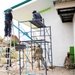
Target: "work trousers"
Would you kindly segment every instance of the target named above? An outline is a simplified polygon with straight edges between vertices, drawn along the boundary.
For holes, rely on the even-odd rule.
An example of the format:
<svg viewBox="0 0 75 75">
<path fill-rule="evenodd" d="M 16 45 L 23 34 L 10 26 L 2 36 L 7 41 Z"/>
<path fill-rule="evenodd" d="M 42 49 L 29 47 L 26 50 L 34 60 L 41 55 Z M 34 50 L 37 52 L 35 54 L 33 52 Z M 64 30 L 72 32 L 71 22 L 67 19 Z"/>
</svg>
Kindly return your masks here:
<svg viewBox="0 0 75 75">
<path fill-rule="evenodd" d="M 37 61 L 37 65 L 40 70 L 40 59 L 41 61 L 45 68 L 46 68 L 46 64 L 42 55 L 40 54 L 36 54 L 35 60 Z"/>
</svg>

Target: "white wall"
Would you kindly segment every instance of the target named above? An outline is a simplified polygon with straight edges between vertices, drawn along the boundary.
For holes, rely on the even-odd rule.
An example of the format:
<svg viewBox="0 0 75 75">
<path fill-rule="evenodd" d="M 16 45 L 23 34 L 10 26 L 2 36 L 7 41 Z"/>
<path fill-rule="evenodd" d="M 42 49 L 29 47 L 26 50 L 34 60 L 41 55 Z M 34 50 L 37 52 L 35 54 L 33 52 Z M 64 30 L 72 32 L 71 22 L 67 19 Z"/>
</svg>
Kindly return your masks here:
<svg viewBox="0 0 75 75">
<path fill-rule="evenodd" d="M 75 37 L 75 13 L 73 17 L 73 34 L 74 34 L 74 37 Z M 74 38 L 74 48 L 75 48 L 75 38 Z M 75 51 L 74 51 L 74 58 L 75 58 Z M 75 62 L 75 59 L 74 62 Z M 74 50 L 75 50 L 75 49 Z"/>
<path fill-rule="evenodd" d="M 75 15 L 74 13 L 73 20 L 73 28 L 74 38 L 75 36 Z M 74 47 L 75 45 L 75 37 L 74 39 Z"/>
<path fill-rule="evenodd" d="M 73 27 L 72 23 L 62 23 L 62 22 L 58 14 L 57 13 L 56 9 L 55 9 L 53 6 L 50 10 L 45 12 L 41 14 L 45 20 L 45 25 L 50 26 L 51 26 L 52 30 L 52 43 L 53 57 L 53 65 L 58 66 L 63 66 L 64 59 L 66 55 L 67 51 L 69 51 L 69 47 L 73 45 L 74 41 L 73 43 L 74 40 L 73 35 Z"/>
</svg>

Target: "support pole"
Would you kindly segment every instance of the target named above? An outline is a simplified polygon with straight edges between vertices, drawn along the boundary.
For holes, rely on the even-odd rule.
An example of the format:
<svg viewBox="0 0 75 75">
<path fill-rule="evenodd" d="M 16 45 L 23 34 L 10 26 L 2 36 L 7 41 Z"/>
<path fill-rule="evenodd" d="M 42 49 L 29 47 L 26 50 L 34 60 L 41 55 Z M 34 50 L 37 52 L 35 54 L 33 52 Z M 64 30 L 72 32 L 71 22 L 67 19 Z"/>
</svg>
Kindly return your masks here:
<svg viewBox="0 0 75 75">
<path fill-rule="evenodd" d="M 21 75 L 21 59 L 20 48 L 19 49 L 19 74 Z M 20 31 L 18 29 L 18 33 L 19 41 L 20 39 Z M 18 28 L 20 28 L 19 21 L 18 23 Z M 19 48 L 20 46 L 20 41 L 19 42 Z"/>
</svg>

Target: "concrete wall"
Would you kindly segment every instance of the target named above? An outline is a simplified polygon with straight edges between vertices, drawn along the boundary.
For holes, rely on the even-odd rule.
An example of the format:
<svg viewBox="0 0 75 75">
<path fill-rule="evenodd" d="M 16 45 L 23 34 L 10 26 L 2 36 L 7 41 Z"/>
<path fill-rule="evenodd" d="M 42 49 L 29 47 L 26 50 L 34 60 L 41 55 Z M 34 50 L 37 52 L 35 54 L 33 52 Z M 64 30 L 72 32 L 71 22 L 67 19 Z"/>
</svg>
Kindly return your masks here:
<svg viewBox="0 0 75 75">
<path fill-rule="evenodd" d="M 73 40 L 74 42 L 73 34 L 73 24 L 71 23 L 62 23 L 62 22 L 58 14 L 57 13 L 56 9 L 53 7 L 51 9 L 43 13 L 41 13 L 41 14 L 45 20 L 45 25 L 50 26 L 51 26 L 52 32 L 51 31 L 52 35 L 52 44 L 53 58 L 53 65 L 58 66 L 63 66 L 64 60 L 65 57 L 67 52 L 69 51 L 69 47 L 74 45 L 74 44 Z"/>
<path fill-rule="evenodd" d="M 73 20 L 73 30 L 74 38 L 75 36 L 75 15 L 74 13 Z M 75 38 L 74 39 L 74 59 L 75 57 Z M 75 63 L 75 60 L 74 61 Z"/>
<path fill-rule="evenodd" d="M 75 36 L 75 15 L 74 13 L 73 20 L 73 30 L 74 38 Z M 75 45 L 75 38 L 74 39 L 74 47 Z"/>
</svg>

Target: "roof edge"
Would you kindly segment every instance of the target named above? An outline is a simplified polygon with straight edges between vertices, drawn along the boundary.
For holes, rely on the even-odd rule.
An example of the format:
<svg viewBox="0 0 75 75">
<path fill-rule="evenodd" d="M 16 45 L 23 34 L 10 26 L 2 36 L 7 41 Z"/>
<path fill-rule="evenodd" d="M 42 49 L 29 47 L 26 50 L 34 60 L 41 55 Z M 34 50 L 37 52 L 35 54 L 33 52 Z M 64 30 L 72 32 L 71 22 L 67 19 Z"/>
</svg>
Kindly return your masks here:
<svg viewBox="0 0 75 75">
<path fill-rule="evenodd" d="M 18 7 L 31 1 L 33 0 L 26 0 L 22 2 L 15 5 L 11 7 L 10 8 L 14 9 Z M 4 10 L 5 13 L 8 9 L 5 9 L 7 10 Z"/>
</svg>

